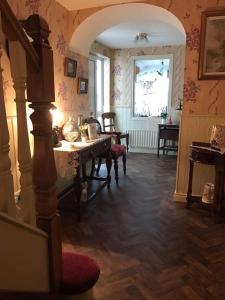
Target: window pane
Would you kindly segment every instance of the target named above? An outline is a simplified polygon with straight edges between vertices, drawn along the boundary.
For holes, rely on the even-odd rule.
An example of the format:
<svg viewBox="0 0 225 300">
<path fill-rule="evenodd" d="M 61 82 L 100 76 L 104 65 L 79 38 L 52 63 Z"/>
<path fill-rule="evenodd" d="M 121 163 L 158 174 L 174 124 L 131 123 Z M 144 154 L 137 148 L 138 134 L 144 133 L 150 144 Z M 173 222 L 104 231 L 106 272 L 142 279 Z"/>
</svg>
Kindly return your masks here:
<svg viewBox="0 0 225 300">
<path fill-rule="evenodd" d="M 166 58 L 155 59 L 141 59 L 135 60 L 134 69 L 135 73 L 134 88 L 134 117 L 154 116 L 158 116 L 163 108 L 165 108 L 168 106 L 169 84 L 169 71 L 170 59 Z"/>
</svg>

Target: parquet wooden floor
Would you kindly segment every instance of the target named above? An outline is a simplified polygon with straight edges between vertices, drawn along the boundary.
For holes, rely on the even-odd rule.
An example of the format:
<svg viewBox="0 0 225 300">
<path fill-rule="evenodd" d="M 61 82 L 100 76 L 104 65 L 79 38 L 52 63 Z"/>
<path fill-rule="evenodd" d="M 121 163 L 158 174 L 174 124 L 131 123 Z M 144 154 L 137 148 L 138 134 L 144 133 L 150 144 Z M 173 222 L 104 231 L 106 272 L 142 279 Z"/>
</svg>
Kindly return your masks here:
<svg viewBox="0 0 225 300">
<path fill-rule="evenodd" d="M 196 207 L 190 210 L 186 209 L 184 204 L 171 202 L 175 186 L 176 158 L 165 156 L 158 159 L 155 155 L 145 154 L 135 154 L 129 153 L 127 161 L 127 177 L 123 176 L 121 171 L 118 188 L 113 182 L 110 194 L 105 188 L 86 209 L 82 218 L 82 222 L 78 223 L 73 210 L 73 200 L 69 197 L 60 204 L 62 219 L 64 248 L 69 249 L 91 256 L 98 262 L 101 268 L 101 276 L 95 288 L 96 300 L 203 300 L 225 300 L 225 220 L 218 218 L 217 222 L 213 221 L 209 212 Z"/>
</svg>

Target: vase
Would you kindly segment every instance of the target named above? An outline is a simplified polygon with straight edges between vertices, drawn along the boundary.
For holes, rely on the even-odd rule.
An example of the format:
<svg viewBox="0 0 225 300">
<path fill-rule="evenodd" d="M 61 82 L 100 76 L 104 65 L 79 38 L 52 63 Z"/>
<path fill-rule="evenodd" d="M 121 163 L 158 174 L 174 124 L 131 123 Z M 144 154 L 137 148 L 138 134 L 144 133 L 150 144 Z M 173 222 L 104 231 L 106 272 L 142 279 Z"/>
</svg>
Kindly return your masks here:
<svg viewBox="0 0 225 300">
<path fill-rule="evenodd" d="M 86 143 L 88 139 L 87 136 L 81 136 L 81 141 L 85 143 Z"/>
<path fill-rule="evenodd" d="M 181 114 L 181 110 L 176 110 L 174 113 L 173 120 L 174 124 L 179 125 L 180 121 Z"/>
<path fill-rule="evenodd" d="M 79 136 L 79 132 L 76 124 L 74 120 L 70 117 L 68 121 L 64 124 L 62 131 L 63 135 L 65 139 L 66 140 L 70 142 L 74 142 Z"/>
<path fill-rule="evenodd" d="M 161 124 L 166 124 L 166 119 L 165 118 L 161 118 Z"/>
</svg>

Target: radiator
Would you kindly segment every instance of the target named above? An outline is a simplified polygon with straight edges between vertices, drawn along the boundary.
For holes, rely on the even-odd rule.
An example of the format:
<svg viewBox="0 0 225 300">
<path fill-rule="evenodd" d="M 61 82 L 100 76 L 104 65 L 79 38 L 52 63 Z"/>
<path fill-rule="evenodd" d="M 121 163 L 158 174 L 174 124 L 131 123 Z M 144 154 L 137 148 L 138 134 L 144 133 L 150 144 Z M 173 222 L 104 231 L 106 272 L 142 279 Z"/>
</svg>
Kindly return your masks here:
<svg viewBox="0 0 225 300">
<path fill-rule="evenodd" d="M 157 143 L 158 133 L 157 131 L 147 130 L 128 130 L 129 136 L 129 145 L 130 147 L 139 148 L 149 148 L 154 149 L 152 148 L 157 148 Z"/>
</svg>

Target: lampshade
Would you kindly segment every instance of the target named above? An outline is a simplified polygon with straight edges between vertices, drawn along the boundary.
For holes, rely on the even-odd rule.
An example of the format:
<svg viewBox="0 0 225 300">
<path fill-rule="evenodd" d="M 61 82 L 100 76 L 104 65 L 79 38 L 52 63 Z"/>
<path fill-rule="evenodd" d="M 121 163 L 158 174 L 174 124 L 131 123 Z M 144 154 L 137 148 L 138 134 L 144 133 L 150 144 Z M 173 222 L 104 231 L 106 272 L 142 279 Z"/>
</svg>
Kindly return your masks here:
<svg viewBox="0 0 225 300">
<path fill-rule="evenodd" d="M 57 126 L 61 126 L 61 124 L 63 120 L 63 113 L 56 107 L 52 109 L 51 108 L 52 122 L 53 127 Z"/>
</svg>

